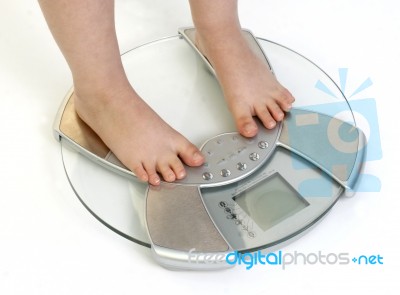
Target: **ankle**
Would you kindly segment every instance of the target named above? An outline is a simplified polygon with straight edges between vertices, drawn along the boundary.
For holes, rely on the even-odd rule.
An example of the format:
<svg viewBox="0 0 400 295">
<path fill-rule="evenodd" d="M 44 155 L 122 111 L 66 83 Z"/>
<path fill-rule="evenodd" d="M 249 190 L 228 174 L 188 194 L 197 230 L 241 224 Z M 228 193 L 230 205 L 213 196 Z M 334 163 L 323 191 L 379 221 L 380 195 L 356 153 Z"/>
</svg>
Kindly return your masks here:
<svg viewBox="0 0 400 295">
<path fill-rule="evenodd" d="M 196 26 L 196 34 L 201 41 L 204 42 L 211 43 L 209 44 L 217 43 L 217 44 L 226 42 L 228 40 L 233 37 L 237 37 L 241 35 L 241 28 L 239 27 L 231 27 L 209 28 L 197 28 Z"/>
<path fill-rule="evenodd" d="M 128 92 L 135 92 L 128 81 L 124 79 L 112 79 L 94 79 L 82 81 L 83 80 L 75 81 L 74 79 L 74 91 L 77 99 L 83 102 L 89 103 L 94 100 L 98 103 L 108 103 L 116 97 L 120 97 L 125 96 Z"/>
</svg>

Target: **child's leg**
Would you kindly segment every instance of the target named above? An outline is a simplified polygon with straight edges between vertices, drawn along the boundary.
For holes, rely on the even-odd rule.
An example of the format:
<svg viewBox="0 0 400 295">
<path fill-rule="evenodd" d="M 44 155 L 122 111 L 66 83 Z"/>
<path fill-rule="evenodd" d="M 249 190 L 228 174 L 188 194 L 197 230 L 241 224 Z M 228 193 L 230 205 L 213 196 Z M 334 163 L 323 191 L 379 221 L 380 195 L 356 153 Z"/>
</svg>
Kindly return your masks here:
<svg viewBox="0 0 400 295">
<path fill-rule="evenodd" d="M 165 180 L 170 181 L 184 177 L 185 173 L 181 160 L 187 164 L 194 166 L 202 164 L 203 158 L 198 149 L 164 122 L 135 92 L 129 83 L 122 66 L 114 25 L 114 0 L 39 0 L 40 4 L 53 35 L 66 59 L 72 72 L 75 90 L 75 99 L 76 109 L 81 118 L 97 133 L 118 158 L 142 180 L 157 185 L 160 181 L 157 171 L 161 174 Z"/>
<path fill-rule="evenodd" d="M 273 128 L 277 121 L 283 120 L 284 112 L 289 110 L 294 99 L 290 92 L 281 85 L 271 73 L 265 64 L 256 57 L 247 45 L 242 33 L 238 17 L 237 0 L 189 0 L 196 29 L 197 47 L 208 57 L 215 70 L 226 100 L 236 122 L 238 130 L 242 135 L 251 137 L 257 133 L 257 127 L 252 117 L 257 116 L 267 128 Z"/>
</svg>

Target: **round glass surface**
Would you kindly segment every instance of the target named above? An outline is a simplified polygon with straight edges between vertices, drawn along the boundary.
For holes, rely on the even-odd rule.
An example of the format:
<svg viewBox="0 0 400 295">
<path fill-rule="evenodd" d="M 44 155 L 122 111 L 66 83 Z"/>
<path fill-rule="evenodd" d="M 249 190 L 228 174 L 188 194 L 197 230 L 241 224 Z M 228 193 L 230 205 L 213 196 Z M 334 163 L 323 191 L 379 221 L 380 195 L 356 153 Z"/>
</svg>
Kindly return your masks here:
<svg viewBox="0 0 400 295">
<path fill-rule="evenodd" d="M 177 35 L 149 43 L 133 49 L 122 55 L 123 63 L 130 82 L 141 97 L 168 123 L 192 142 L 199 146 L 209 138 L 221 133 L 235 131 L 235 125 L 225 103 L 221 90 L 217 81 L 191 47 Z M 61 141 L 63 162 L 68 179 L 74 191 L 84 206 L 102 223 L 119 234 L 139 244 L 150 247 L 150 243 L 145 222 L 145 196 L 147 185 L 119 175 L 97 164 L 71 149 L 67 143 Z M 293 107 L 308 109 L 336 117 L 355 125 L 352 113 L 345 97 L 333 80 L 315 64 L 303 56 L 288 48 L 264 39 L 259 39 L 260 44 L 265 52 L 279 81 L 290 90 L 296 99 Z M 335 190 L 342 189 L 336 185 L 332 185 Z M 143 143 L 144 147 L 148 144 L 155 143 Z"/>
</svg>

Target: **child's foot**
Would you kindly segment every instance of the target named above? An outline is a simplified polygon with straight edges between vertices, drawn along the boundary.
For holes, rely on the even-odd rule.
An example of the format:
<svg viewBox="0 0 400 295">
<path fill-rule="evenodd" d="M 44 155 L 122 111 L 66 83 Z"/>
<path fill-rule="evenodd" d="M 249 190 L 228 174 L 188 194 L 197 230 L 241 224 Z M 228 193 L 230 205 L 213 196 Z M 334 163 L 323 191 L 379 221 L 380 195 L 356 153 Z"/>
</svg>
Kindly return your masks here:
<svg viewBox="0 0 400 295">
<path fill-rule="evenodd" d="M 265 127 L 270 129 L 275 127 L 277 121 L 281 121 L 284 117 L 284 112 L 289 111 L 294 100 L 290 92 L 279 83 L 269 69 L 264 61 L 260 60 L 252 51 L 244 38 L 242 31 L 226 29 L 229 31 L 220 32 L 214 31 L 200 33 L 197 29 L 196 41 L 197 45 L 213 66 L 215 70 L 229 108 L 233 115 L 239 132 L 243 135 L 249 137 L 256 135 L 257 131 L 257 126 L 252 117 L 257 116 L 263 123 Z"/>
<path fill-rule="evenodd" d="M 190 166 L 197 166 L 203 164 L 203 157 L 198 149 L 185 138 L 167 124 L 140 98 L 130 86 L 126 86 L 109 94 L 102 92 L 100 96 L 86 91 L 80 92 L 76 90 L 75 103 L 76 110 L 80 117 L 97 133 L 123 164 L 133 171 L 140 180 L 147 181 L 151 184 L 156 185 L 160 183 L 160 174 L 164 180 L 169 182 L 185 177 L 185 170 L 182 162 Z"/>
</svg>

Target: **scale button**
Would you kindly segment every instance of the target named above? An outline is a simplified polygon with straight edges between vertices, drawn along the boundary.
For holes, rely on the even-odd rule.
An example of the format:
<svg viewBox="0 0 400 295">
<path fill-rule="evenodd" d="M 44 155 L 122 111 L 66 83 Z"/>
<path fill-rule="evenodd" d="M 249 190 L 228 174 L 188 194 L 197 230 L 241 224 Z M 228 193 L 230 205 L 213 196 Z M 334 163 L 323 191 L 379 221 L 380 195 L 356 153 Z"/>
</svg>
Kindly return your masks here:
<svg viewBox="0 0 400 295">
<path fill-rule="evenodd" d="M 219 203 L 219 207 L 223 208 L 227 207 L 227 203 L 224 201 L 220 201 Z"/>
<path fill-rule="evenodd" d="M 247 169 L 247 164 L 245 163 L 240 162 L 236 164 L 238 165 L 236 166 L 238 170 L 243 171 Z"/>
<path fill-rule="evenodd" d="M 224 209 L 225 213 L 231 214 L 230 213 L 232 212 L 231 208 L 227 207 Z"/>
<path fill-rule="evenodd" d="M 249 157 L 252 161 L 257 161 L 260 157 L 258 153 L 254 152 L 250 154 Z"/>
<path fill-rule="evenodd" d="M 203 179 L 209 181 L 207 180 L 211 180 L 213 178 L 213 174 L 210 172 L 204 172 L 202 175 Z"/>
<path fill-rule="evenodd" d="M 231 171 L 227 169 L 222 169 L 221 172 L 221 176 L 226 177 L 230 176 L 231 175 Z"/>
<path fill-rule="evenodd" d="M 250 231 L 248 233 L 248 237 L 250 238 L 254 238 L 256 235 L 254 232 Z"/>
<path fill-rule="evenodd" d="M 265 141 L 261 141 L 258 143 L 258 146 L 260 149 L 264 149 L 268 147 L 268 143 Z"/>
</svg>

